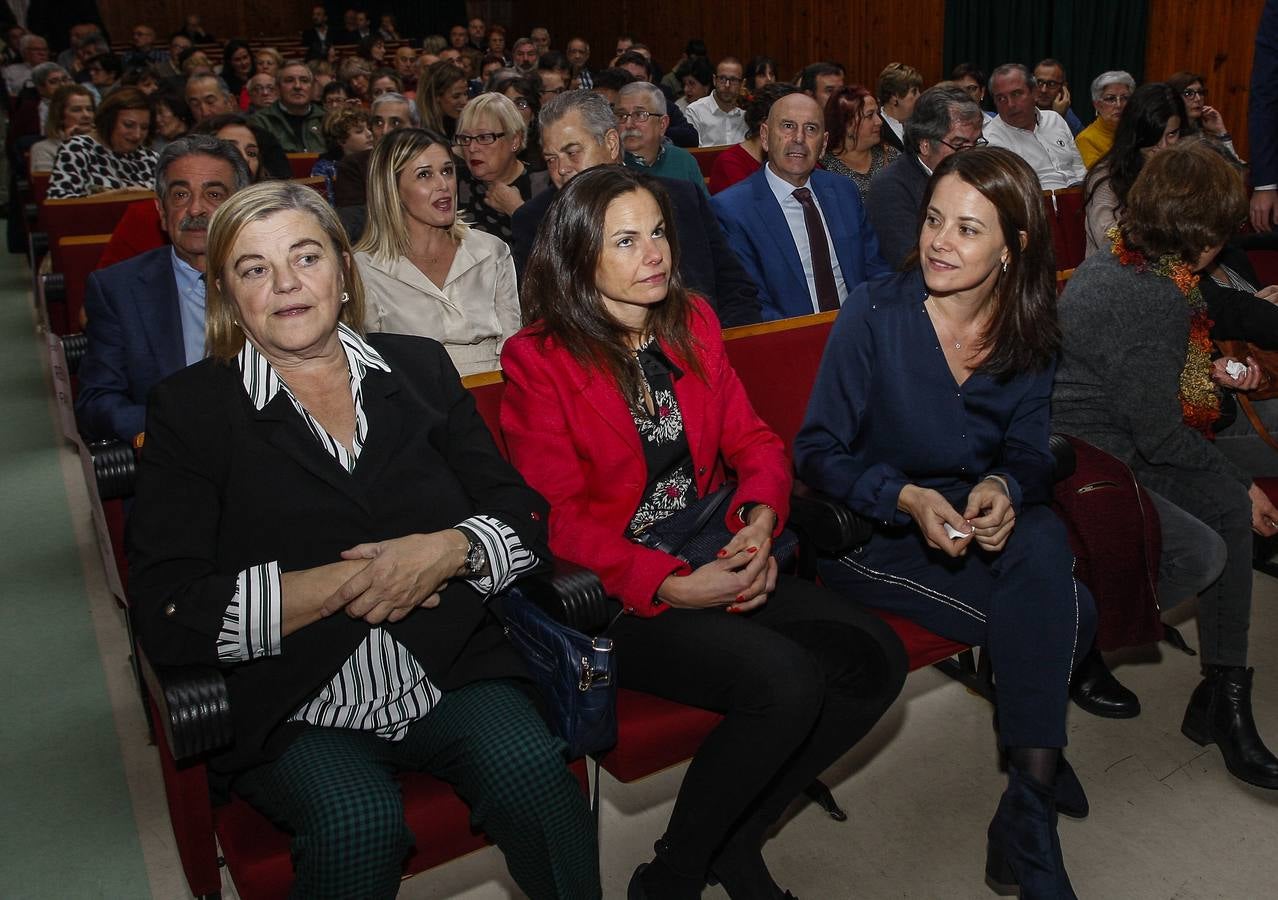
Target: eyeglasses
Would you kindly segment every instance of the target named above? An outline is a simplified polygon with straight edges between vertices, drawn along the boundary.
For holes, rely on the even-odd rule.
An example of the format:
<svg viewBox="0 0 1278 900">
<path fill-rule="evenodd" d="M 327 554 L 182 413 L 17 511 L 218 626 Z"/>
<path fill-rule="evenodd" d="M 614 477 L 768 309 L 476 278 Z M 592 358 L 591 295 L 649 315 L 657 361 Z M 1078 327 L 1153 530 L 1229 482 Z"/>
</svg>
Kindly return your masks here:
<svg viewBox="0 0 1278 900">
<path fill-rule="evenodd" d="M 556 96 L 567 91 L 566 87 L 561 86 L 557 88 L 543 89 L 541 91 L 542 96 L 550 95 L 554 95 Z"/>
<path fill-rule="evenodd" d="M 517 109 L 522 110 L 527 110 L 530 106 L 529 102 L 526 98 L 518 97 L 512 100 Z"/>
<path fill-rule="evenodd" d="M 952 143 L 941 138 L 939 142 L 948 147 L 956 153 L 960 153 L 969 150 L 988 146 L 988 141 L 981 136 L 970 143 L 966 142 Z"/>
<path fill-rule="evenodd" d="M 467 147 L 473 142 L 482 145 L 491 145 L 498 139 L 505 136 L 506 132 L 488 132 L 471 135 L 467 134 L 456 134 L 455 139 L 456 146 Z"/>
<path fill-rule="evenodd" d="M 740 77 L 716 75 L 714 78 L 715 82 L 720 84 L 729 85 L 740 83 L 744 80 Z"/>
<path fill-rule="evenodd" d="M 1106 94 L 1100 98 L 1100 102 L 1106 105 L 1125 105 L 1130 99 L 1130 95 L 1120 95 Z"/>
<path fill-rule="evenodd" d="M 659 114 L 643 110 L 629 112 L 615 112 L 619 123 L 623 124 L 632 119 L 638 124 L 645 124 L 652 118 Z"/>
<path fill-rule="evenodd" d="M 1037 82 L 1038 86 L 1053 90 L 1063 86 L 1064 82 L 1060 81 L 1044 79 L 1038 79 Z"/>
<path fill-rule="evenodd" d="M 1204 99 L 1208 97 L 1208 92 L 1206 88 L 1187 88 L 1182 91 L 1182 94 L 1185 98 L 1190 99 L 1197 97 Z"/>
</svg>

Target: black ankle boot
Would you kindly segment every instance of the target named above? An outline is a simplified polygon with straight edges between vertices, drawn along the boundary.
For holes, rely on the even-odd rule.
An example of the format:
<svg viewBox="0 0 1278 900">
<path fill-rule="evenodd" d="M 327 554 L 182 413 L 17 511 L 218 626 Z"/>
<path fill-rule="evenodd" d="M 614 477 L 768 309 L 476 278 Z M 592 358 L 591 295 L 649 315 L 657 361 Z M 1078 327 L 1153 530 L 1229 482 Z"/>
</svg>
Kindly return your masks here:
<svg viewBox="0 0 1278 900">
<path fill-rule="evenodd" d="M 1094 715 L 1109 718 L 1132 718 L 1140 714 L 1140 703 L 1138 697 L 1115 678 L 1094 644 L 1090 651 L 1078 664 L 1071 680 L 1070 696 L 1079 707 Z"/>
<path fill-rule="evenodd" d="M 1270 752 L 1257 732 L 1252 713 L 1251 698 L 1253 669 L 1240 667 L 1205 666 L 1203 680 L 1193 693 L 1182 724 L 1182 733 L 1200 745 L 1216 744 L 1222 753 L 1227 770 L 1236 777 L 1250 784 L 1269 789 L 1278 789 L 1278 759 Z"/>
<path fill-rule="evenodd" d="M 1060 814 L 1079 819 L 1087 817 L 1089 813 L 1089 802 L 1079 779 L 1062 752 L 1059 758 L 1055 786 L 1056 808 Z"/>
<path fill-rule="evenodd" d="M 794 895 L 778 886 L 773 879 L 756 842 L 744 843 L 740 839 L 728 842 L 713 861 L 710 869 L 713 883 L 718 883 L 732 900 L 795 900 Z"/>
<path fill-rule="evenodd" d="M 1009 785 L 989 826 L 986 874 L 988 879 L 999 884 L 1019 886 L 1021 900 L 1077 900 L 1064 867 L 1056 826 L 1055 796 L 1053 791 L 1009 765 Z"/>
</svg>

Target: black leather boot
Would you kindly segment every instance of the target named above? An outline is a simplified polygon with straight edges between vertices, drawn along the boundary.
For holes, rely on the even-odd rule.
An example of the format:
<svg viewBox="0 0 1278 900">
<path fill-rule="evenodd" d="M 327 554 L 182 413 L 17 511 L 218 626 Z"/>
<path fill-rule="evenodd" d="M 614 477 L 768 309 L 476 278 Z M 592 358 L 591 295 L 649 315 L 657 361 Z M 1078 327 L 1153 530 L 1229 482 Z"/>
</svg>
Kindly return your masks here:
<svg viewBox="0 0 1278 900">
<path fill-rule="evenodd" d="M 1253 669 L 1240 667 L 1205 666 L 1203 680 L 1194 691 L 1184 717 L 1182 733 L 1200 745 L 1216 744 L 1222 753 L 1227 770 L 1242 781 L 1264 788 L 1278 789 L 1278 760 L 1266 747 L 1255 726 L 1251 703 Z"/>
<path fill-rule="evenodd" d="M 1088 799 L 1079 779 L 1062 752 L 1059 758 L 1055 783 L 1056 807 L 1059 814 L 1079 819 L 1087 817 L 1089 813 L 1089 804 Z"/>
<path fill-rule="evenodd" d="M 1078 664 L 1071 680 L 1070 696 L 1079 707 L 1090 713 L 1101 717 L 1122 719 L 1136 717 L 1140 712 L 1140 701 L 1134 693 L 1119 682 L 1111 672 L 1097 648 L 1093 645 L 1090 651 Z"/>
<path fill-rule="evenodd" d="M 1077 900 L 1064 867 L 1056 826 L 1055 792 L 1022 773 L 1013 765 L 1008 766 L 1009 785 L 989 826 L 986 874 L 989 880 L 998 884 L 1019 886 L 1021 900 Z"/>
</svg>

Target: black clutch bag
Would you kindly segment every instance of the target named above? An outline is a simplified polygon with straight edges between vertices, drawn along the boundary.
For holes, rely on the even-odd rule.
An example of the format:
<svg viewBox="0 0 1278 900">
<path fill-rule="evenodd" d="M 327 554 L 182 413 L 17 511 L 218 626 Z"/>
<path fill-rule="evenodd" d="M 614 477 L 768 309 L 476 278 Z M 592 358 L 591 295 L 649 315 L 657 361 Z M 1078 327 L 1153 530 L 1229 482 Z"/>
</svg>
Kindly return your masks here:
<svg viewBox="0 0 1278 900">
<path fill-rule="evenodd" d="M 716 559 L 719 552 L 733 538 L 724 520 L 732 506 L 731 502 L 736 490 L 736 484 L 725 483 L 718 490 L 653 524 L 634 537 L 635 541 L 647 547 L 679 557 L 695 569 Z M 772 542 L 771 554 L 783 568 L 794 555 L 798 542 L 797 535 L 786 527 Z"/>
</svg>

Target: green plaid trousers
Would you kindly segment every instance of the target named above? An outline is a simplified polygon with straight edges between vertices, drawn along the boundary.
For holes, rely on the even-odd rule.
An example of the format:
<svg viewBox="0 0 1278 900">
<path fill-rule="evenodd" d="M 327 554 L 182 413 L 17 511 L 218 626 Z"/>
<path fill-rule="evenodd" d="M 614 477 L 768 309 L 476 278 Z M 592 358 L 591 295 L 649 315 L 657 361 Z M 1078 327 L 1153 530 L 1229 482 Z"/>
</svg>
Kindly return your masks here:
<svg viewBox="0 0 1278 900">
<path fill-rule="evenodd" d="M 400 883 L 402 864 L 415 841 L 404 821 L 401 796 L 394 772 L 407 769 L 423 770 L 451 784 L 471 809 L 471 823 L 484 830 L 504 853 L 510 874 L 532 900 L 593 900 L 601 895 L 595 822 L 576 780 L 565 766 L 565 744 L 551 735 L 524 693 L 511 681 L 488 679 L 447 693 L 428 715 L 411 725 L 402 741 L 392 743 L 369 732 L 319 727 L 307 728 L 277 760 L 244 773 L 233 786 L 247 801 L 291 833 L 295 880 L 291 896 L 302 898 L 394 898 Z"/>
</svg>

